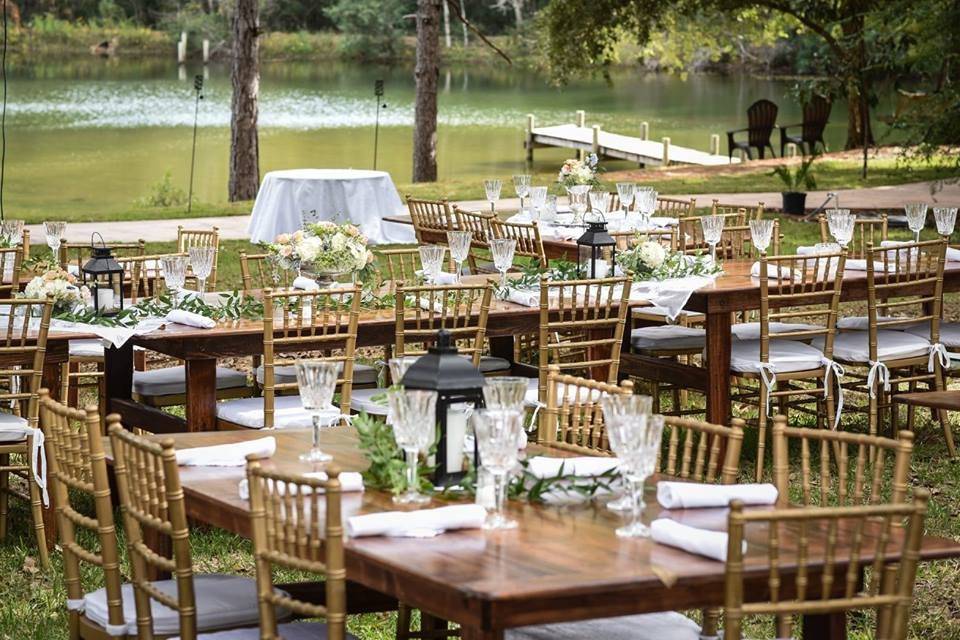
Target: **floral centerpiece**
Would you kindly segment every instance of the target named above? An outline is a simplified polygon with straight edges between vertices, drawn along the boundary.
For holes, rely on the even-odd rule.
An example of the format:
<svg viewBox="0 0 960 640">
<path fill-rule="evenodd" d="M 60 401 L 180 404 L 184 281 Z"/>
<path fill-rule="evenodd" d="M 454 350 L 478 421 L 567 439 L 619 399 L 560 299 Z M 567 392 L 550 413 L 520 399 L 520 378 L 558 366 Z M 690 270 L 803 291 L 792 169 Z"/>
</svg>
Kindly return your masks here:
<svg viewBox="0 0 960 640">
<path fill-rule="evenodd" d="M 558 174 L 558 183 L 565 187 L 570 187 L 580 185 L 598 186 L 600 183 L 597 176 L 598 170 L 598 159 L 596 154 L 590 153 L 583 162 L 578 159 L 568 159 L 562 165 Z"/>
<path fill-rule="evenodd" d="M 661 280 L 691 276 L 709 276 L 721 273 L 721 268 L 707 255 L 686 255 L 681 252 L 671 252 L 658 242 L 650 239 L 642 234 L 638 234 L 636 243 L 629 249 L 617 253 L 616 260 L 617 264 L 623 272 L 631 272 L 635 280 Z"/>
<path fill-rule="evenodd" d="M 85 286 L 77 286 L 77 277 L 57 267 L 48 270 L 41 275 L 36 276 L 29 281 L 20 297 L 34 299 L 45 299 L 49 293 L 53 295 L 54 305 L 54 313 L 72 312 L 78 307 L 87 305 L 91 298 L 90 290 Z"/>
<path fill-rule="evenodd" d="M 266 246 L 283 269 L 296 270 L 319 281 L 329 281 L 337 277 L 350 274 L 360 276 L 373 266 L 374 256 L 367 248 L 368 240 L 357 227 L 351 224 L 338 224 L 326 221 L 306 225 L 306 229 L 290 234 L 280 234 L 273 243 Z"/>
</svg>

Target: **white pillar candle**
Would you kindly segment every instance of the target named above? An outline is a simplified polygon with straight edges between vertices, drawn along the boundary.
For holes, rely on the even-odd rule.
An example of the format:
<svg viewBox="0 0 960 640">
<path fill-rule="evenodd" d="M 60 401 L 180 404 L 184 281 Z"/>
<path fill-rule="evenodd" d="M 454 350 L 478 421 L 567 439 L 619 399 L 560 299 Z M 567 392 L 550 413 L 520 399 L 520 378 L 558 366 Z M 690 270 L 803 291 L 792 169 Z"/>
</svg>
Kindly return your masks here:
<svg viewBox="0 0 960 640">
<path fill-rule="evenodd" d="M 114 307 L 114 291 L 111 289 L 105 289 L 99 288 L 96 290 L 97 300 L 97 306 L 99 310 L 104 311 L 112 310 Z"/>
<path fill-rule="evenodd" d="M 469 413 L 469 405 L 463 403 L 450 406 L 447 413 L 446 438 L 446 472 L 451 473 L 458 473 L 463 471 L 464 445 L 467 429 L 467 420 Z"/>
</svg>

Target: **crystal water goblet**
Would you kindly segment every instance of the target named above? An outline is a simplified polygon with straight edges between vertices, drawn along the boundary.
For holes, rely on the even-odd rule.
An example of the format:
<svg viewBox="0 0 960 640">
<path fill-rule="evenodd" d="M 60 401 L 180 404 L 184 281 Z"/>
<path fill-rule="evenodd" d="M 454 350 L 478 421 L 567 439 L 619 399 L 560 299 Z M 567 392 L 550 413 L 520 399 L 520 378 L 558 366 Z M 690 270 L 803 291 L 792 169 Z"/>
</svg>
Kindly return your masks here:
<svg viewBox="0 0 960 640">
<path fill-rule="evenodd" d="M 627 415 L 647 414 L 652 413 L 653 402 L 651 396 L 643 395 L 616 395 L 602 403 L 605 424 L 609 421 L 615 420 Z M 607 509 L 620 513 L 631 511 L 633 504 L 629 492 L 625 492 L 621 497 L 607 503 Z M 617 437 L 616 433 L 611 434 L 609 429 L 605 429 L 609 441 L 611 437 Z M 623 481 L 626 486 L 626 477 L 622 476 Z"/>
<path fill-rule="evenodd" d="M 44 228 L 46 242 L 52 253 L 57 264 L 59 264 L 59 251 L 65 232 L 66 226 L 66 222 L 62 221 L 44 221 Z"/>
<path fill-rule="evenodd" d="M 466 261 L 469 255 L 472 238 L 472 231 L 448 231 L 447 236 L 450 253 L 456 265 L 456 282 L 461 282 L 462 278 L 462 266 L 464 261 Z"/>
<path fill-rule="evenodd" d="M 652 187 L 640 186 L 636 186 L 634 194 L 635 209 L 639 217 L 639 227 L 644 230 L 650 226 L 650 220 L 656 210 L 656 203 L 658 195 L 657 191 Z"/>
<path fill-rule="evenodd" d="M 851 213 L 849 209 L 834 209 L 827 214 L 828 229 L 835 241 L 844 249 L 848 246 L 852 239 L 854 234 L 856 216 Z"/>
<path fill-rule="evenodd" d="M 548 194 L 545 198 L 543 205 L 542 205 L 539 218 L 541 222 L 547 223 L 551 223 L 555 222 L 557 213 L 557 196 L 555 195 Z"/>
<path fill-rule="evenodd" d="M 422 271 L 426 281 L 431 284 L 436 282 L 441 271 L 443 259 L 447 248 L 440 245 L 420 245 L 419 250 Z"/>
<path fill-rule="evenodd" d="M 171 292 L 174 299 L 178 298 L 185 284 L 187 265 L 187 258 L 184 256 L 165 256 L 160 258 L 160 266 L 167 289 Z"/>
<path fill-rule="evenodd" d="M 513 376 L 495 376 L 486 379 L 483 388 L 484 402 L 486 409 L 502 409 L 523 411 L 526 394 L 529 387 L 529 378 Z"/>
<path fill-rule="evenodd" d="M 516 410 L 484 408 L 474 411 L 471 416 L 480 457 L 481 466 L 492 476 L 494 491 L 494 510 L 487 518 L 483 525 L 485 530 L 504 530 L 516 528 L 518 523 L 504 514 L 506 487 L 510 471 L 518 464 L 518 443 L 522 429 L 523 413 Z"/>
<path fill-rule="evenodd" d="M 587 210 L 589 204 L 588 199 L 588 194 L 591 189 L 591 185 L 575 185 L 566 188 L 568 195 L 570 208 L 573 213 L 573 224 L 576 225 L 582 224 L 584 214 Z"/>
<path fill-rule="evenodd" d="M 537 186 L 535 187 L 530 187 L 529 192 L 530 203 L 529 208 L 531 221 L 536 221 L 539 217 L 540 210 L 541 210 L 548 194 L 548 188 L 545 186 Z"/>
<path fill-rule="evenodd" d="M 22 241 L 23 228 L 24 224 L 24 220 L 4 220 L 0 226 L 0 233 L 11 247 L 19 245 Z"/>
<path fill-rule="evenodd" d="M 705 242 L 710 246 L 712 259 L 715 264 L 717 262 L 716 251 L 716 246 L 720 243 L 725 223 L 725 217 L 717 215 L 707 215 L 700 218 L 701 225 Z"/>
<path fill-rule="evenodd" d="M 403 357 L 391 358 L 388 362 L 388 366 L 390 374 L 391 384 L 396 385 L 402 384 L 403 377 L 411 365 L 418 360 L 418 356 L 401 356 Z"/>
<path fill-rule="evenodd" d="M 920 233 L 925 225 L 928 206 L 925 202 L 912 202 L 906 204 L 904 208 L 907 220 L 908 228 L 915 233 L 915 241 L 919 243 L 920 237 Z"/>
<path fill-rule="evenodd" d="M 438 392 L 422 390 L 409 390 L 394 387 L 387 391 L 388 404 L 396 443 L 404 452 L 406 461 L 406 491 L 393 497 L 393 501 L 398 504 L 422 504 L 430 501 L 430 497 L 419 492 L 418 458 L 420 454 L 428 451 L 436 436 L 436 421 L 435 412 Z"/>
<path fill-rule="evenodd" d="M 939 235 L 945 238 L 949 238 L 953 233 L 955 229 L 957 215 L 958 211 L 958 207 L 933 207 L 933 213 L 937 229 Z"/>
<path fill-rule="evenodd" d="M 753 220 L 749 221 L 752 243 L 755 249 L 759 253 L 766 253 L 771 243 L 774 226 L 774 221 L 770 219 L 761 219 L 759 220 Z"/>
<path fill-rule="evenodd" d="M 495 207 L 500 198 L 502 187 L 502 181 L 499 179 L 489 179 L 483 181 L 486 199 L 490 203 L 491 211 L 495 213 Z"/>
<path fill-rule="evenodd" d="M 520 211 L 523 211 L 524 207 L 524 200 L 527 196 L 529 192 L 531 181 L 531 176 L 524 174 L 513 175 L 513 181 L 515 192 L 520 201 Z"/>
<path fill-rule="evenodd" d="M 516 246 L 516 240 L 512 238 L 497 238 L 489 241 L 490 250 L 495 268 L 501 273 L 500 284 L 501 287 L 507 287 L 507 272 L 512 267 L 513 263 Z"/>
<path fill-rule="evenodd" d="M 609 211 L 612 198 L 612 194 L 602 190 L 594 190 L 589 192 L 588 197 L 591 211 L 595 213 L 600 213 L 604 218 Z"/>
<path fill-rule="evenodd" d="M 341 363 L 321 360 L 297 360 L 295 366 L 301 402 L 305 410 L 311 413 L 313 429 L 312 447 L 310 451 L 301 455 L 300 460 L 313 463 L 328 462 L 333 457 L 320 449 L 320 439 L 321 423 L 324 413 L 329 413 L 333 408 L 332 403 L 337 381 L 340 375 Z"/>
<path fill-rule="evenodd" d="M 212 273 L 216 250 L 212 247 L 189 247 L 188 252 L 190 263 L 193 273 L 197 279 L 199 295 L 202 297 L 206 291 L 206 281 Z"/>
<path fill-rule="evenodd" d="M 626 182 L 616 183 L 617 192 L 625 219 L 628 213 L 628 212 L 633 205 L 636 189 L 636 185 L 634 183 Z"/>
</svg>

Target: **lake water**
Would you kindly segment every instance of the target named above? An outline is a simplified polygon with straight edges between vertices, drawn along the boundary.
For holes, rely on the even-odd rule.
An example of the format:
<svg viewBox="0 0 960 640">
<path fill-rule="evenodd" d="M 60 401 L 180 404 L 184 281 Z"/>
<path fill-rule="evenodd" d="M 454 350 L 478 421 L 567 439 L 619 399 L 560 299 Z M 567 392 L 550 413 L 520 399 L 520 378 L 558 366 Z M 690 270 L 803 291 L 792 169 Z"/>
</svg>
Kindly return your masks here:
<svg viewBox="0 0 960 640">
<path fill-rule="evenodd" d="M 177 186 L 187 187 L 194 106 L 193 75 L 201 72 L 207 75 L 205 97 L 200 106 L 195 194 L 200 202 L 226 201 L 229 142 L 230 68 L 216 65 L 182 69 L 167 61 L 91 60 L 13 67 L 9 83 L 6 204 L 13 211 L 82 213 L 128 208 L 169 170 Z M 522 144 L 526 113 L 534 113 L 540 125 L 573 122 L 576 109 L 586 109 L 588 122 L 614 132 L 637 135 L 642 121 L 649 122 L 651 139 L 671 136 L 673 143 L 708 150 L 710 134 L 745 125 L 745 107 L 762 97 L 780 104 L 780 122 L 797 122 L 800 108 L 789 95 L 790 83 L 747 77 L 692 76 L 687 77 L 618 72 L 611 86 L 599 79 L 579 81 L 563 88 L 552 87 L 538 74 L 493 64 L 440 72 L 438 155 L 440 178 L 477 178 L 520 171 L 524 160 Z M 398 184 L 410 180 L 414 84 L 410 68 L 385 69 L 331 62 L 263 64 L 260 114 L 261 171 L 300 167 L 371 167 L 373 162 L 374 80 L 385 79 L 387 108 L 381 111 L 378 168 L 390 171 Z M 845 137 L 845 106 L 837 104 L 827 133 L 828 143 L 838 149 Z M 537 150 L 536 169 L 549 171 L 572 152 L 564 150 Z"/>
</svg>

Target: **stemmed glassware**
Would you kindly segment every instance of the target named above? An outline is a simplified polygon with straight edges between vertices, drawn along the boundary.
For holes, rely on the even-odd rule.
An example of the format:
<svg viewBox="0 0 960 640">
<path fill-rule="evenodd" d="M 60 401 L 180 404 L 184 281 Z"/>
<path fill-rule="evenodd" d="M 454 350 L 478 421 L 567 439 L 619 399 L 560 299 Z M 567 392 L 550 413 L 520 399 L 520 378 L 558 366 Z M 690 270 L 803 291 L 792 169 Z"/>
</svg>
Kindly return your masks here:
<svg viewBox="0 0 960 640">
<path fill-rule="evenodd" d="M 612 198 L 612 194 L 603 190 L 595 190 L 589 192 L 588 196 L 589 198 L 590 208 L 592 212 L 599 212 L 604 218 L 609 211 Z"/>
<path fill-rule="evenodd" d="M 216 255 L 216 250 L 212 247 L 188 247 L 188 253 L 191 267 L 194 275 L 198 281 L 198 286 L 199 294 L 202 298 L 206 291 L 206 281 L 212 273 L 214 260 Z"/>
<path fill-rule="evenodd" d="M 502 181 L 499 179 L 488 179 L 483 182 L 486 198 L 489 203 L 490 203 L 491 211 L 495 213 L 495 204 L 499 201 L 502 187 Z"/>
<path fill-rule="evenodd" d="M 716 263 L 716 246 L 720 243 L 725 223 L 725 217 L 717 215 L 707 215 L 700 218 L 701 225 L 705 242 L 710 246 L 713 262 Z"/>
<path fill-rule="evenodd" d="M 490 250 L 495 268 L 501 273 L 500 286 L 504 288 L 507 284 L 507 271 L 512 267 L 516 246 L 516 240 L 512 238 L 498 238 L 489 240 Z"/>
<path fill-rule="evenodd" d="M 472 232 L 460 230 L 447 232 L 448 243 L 451 255 L 456 265 L 456 282 L 459 283 L 462 279 L 462 263 L 468 259 L 472 238 Z"/>
<path fill-rule="evenodd" d="M 854 233 L 856 217 L 849 209 L 834 209 L 827 214 L 828 229 L 835 240 L 844 250 L 852 240 Z"/>
<path fill-rule="evenodd" d="M 442 263 L 446 248 L 440 245 L 420 245 L 419 250 L 422 271 L 426 281 L 431 284 L 436 282 L 441 271 Z"/>
<path fill-rule="evenodd" d="M 508 477 L 511 470 L 518 464 L 518 442 L 522 429 L 523 413 L 517 410 L 484 408 L 474 411 L 471 416 L 479 451 L 481 466 L 492 476 L 494 489 L 495 505 L 493 513 L 489 514 L 483 525 L 483 529 L 492 530 L 514 529 L 518 523 L 504 515 L 504 504 Z"/>
<path fill-rule="evenodd" d="M 616 184 L 618 194 L 622 210 L 624 214 L 625 219 L 630 208 L 633 204 L 636 190 L 636 186 L 634 183 L 624 182 Z"/>
<path fill-rule="evenodd" d="M 165 283 L 167 288 L 172 294 L 175 300 L 179 297 L 185 283 L 187 266 L 187 260 L 185 256 L 165 256 L 160 258 L 160 264 Z"/>
<path fill-rule="evenodd" d="M 639 217 L 639 225 L 641 229 L 649 227 L 651 218 L 656 209 L 656 203 L 658 195 L 657 191 L 652 187 L 636 186 L 634 193 L 635 209 L 638 213 Z"/>
<path fill-rule="evenodd" d="M 915 233 L 915 241 L 919 243 L 920 237 L 920 233 L 925 226 L 928 204 L 923 202 L 913 202 L 906 204 L 904 208 L 909 229 Z"/>
<path fill-rule="evenodd" d="M 59 264 L 59 251 L 66 228 L 66 222 L 62 221 L 44 221 L 44 228 L 46 241 L 53 254 L 55 261 Z"/>
<path fill-rule="evenodd" d="M 761 219 L 759 220 L 750 220 L 749 224 L 751 235 L 751 241 L 756 251 L 761 254 L 765 254 L 771 243 L 774 224 L 773 219 Z"/>
<path fill-rule="evenodd" d="M 538 219 L 540 210 L 543 206 L 547 196 L 548 187 L 544 186 L 538 186 L 529 188 L 530 206 L 530 217 L 533 222 Z"/>
<path fill-rule="evenodd" d="M 645 395 L 624 395 L 618 396 L 618 400 L 602 405 L 605 423 L 610 420 L 614 420 L 625 415 L 648 414 L 652 412 L 652 397 Z M 618 513 L 627 512 L 633 508 L 633 503 L 630 495 L 627 491 L 621 498 L 608 502 L 607 508 Z M 617 435 L 611 434 L 607 428 L 607 435 L 608 439 Z M 622 476 L 625 484 L 626 477 Z"/>
<path fill-rule="evenodd" d="M 523 409 L 530 379 L 525 377 L 503 376 L 495 376 L 486 379 L 483 388 L 484 402 L 486 409 L 502 409 L 522 411 Z"/>
<path fill-rule="evenodd" d="M 945 238 L 949 238 L 953 233 L 955 229 L 957 215 L 958 211 L 958 207 L 933 207 L 933 213 L 937 229 L 939 235 Z"/>
<path fill-rule="evenodd" d="M 524 198 L 526 198 L 529 192 L 531 180 L 531 176 L 524 174 L 513 175 L 513 182 L 516 194 L 520 201 L 520 211 L 522 212 L 524 208 Z"/>
<path fill-rule="evenodd" d="M 313 432 L 312 450 L 300 456 L 300 460 L 313 463 L 326 462 L 332 459 L 331 455 L 322 451 L 319 445 L 322 413 L 330 411 L 337 381 L 339 377 L 341 364 L 336 362 L 317 360 L 298 360 L 295 364 L 301 402 L 304 408 L 312 414 Z"/>
<path fill-rule="evenodd" d="M 557 208 L 557 196 L 555 195 L 548 194 L 545 198 L 544 202 L 541 208 L 539 219 L 543 222 L 548 223 L 552 223 L 556 220 Z"/>
<path fill-rule="evenodd" d="M 10 246 L 16 246 L 21 243 L 24 223 L 24 220 L 4 220 L 0 226 L 0 234 L 7 241 Z"/>
<path fill-rule="evenodd" d="M 592 187 L 589 185 L 575 185 L 566 188 L 568 193 L 570 210 L 573 212 L 573 224 L 577 225 L 582 223 L 584 214 L 587 210 L 588 206 L 588 194 Z"/>
<path fill-rule="evenodd" d="M 390 374 L 391 384 L 396 385 L 401 384 L 403 377 L 409 368 L 418 358 L 418 356 L 403 356 L 389 359 L 388 364 Z"/>
<path fill-rule="evenodd" d="M 435 413 L 437 398 L 436 391 L 408 390 L 401 388 L 392 388 L 387 391 L 387 397 L 394 435 L 397 444 L 404 452 L 407 465 L 406 473 L 407 487 L 405 493 L 394 496 L 393 501 L 398 504 L 422 504 L 430 501 L 430 497 L 419 492 L 419 476 L 417 470 L 419 453 L 425 453 L 433 442 L 436 435 Z"/>
</svg>

